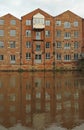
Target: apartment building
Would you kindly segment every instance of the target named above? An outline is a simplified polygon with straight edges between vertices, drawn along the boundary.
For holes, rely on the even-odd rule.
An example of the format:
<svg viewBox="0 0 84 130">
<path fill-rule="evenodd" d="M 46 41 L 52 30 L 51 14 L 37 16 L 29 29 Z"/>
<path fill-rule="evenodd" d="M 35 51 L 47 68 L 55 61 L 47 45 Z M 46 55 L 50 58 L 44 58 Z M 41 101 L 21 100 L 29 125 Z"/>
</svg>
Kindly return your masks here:
<svg viewBox="0 0 84 130">
<path fill-rule="evenodd" d="M 17 70 L 21 68 L 21 69 L 26 70 L 46 70 L 67 69 L 77 69 L 79 66 L 79 60 L 83 57 L 84 51 L 84 37 L 83 39 L 84 31 L 84 19 L 79 16 L 68 10 L 63 13 L 59 15 L 54 17 L 39 8 L 21 17 L 21 20 L 17 18 L 10 14 L 0 17 L 0 70 Z"/>
<path fill-rule="evenodd" d="M 0 17 L 0 70 L 17 70 L 19 68 L 20 64 L 20 44 L 21 36 L 20 38 L 21 32 L 21 23 L 19 19 L 10 14 L 7 14 L 7 15 Z"/>
<path fill-rule="evenodd" d="M 35 70 L 44 69 L 42 70 L 47 69 L 53 69 L 53 17 L 40 9 L 37 9 L 33 11 L 34 12 L 29 13 L 26 15 L 22 17 L 22 69 L 30 70 L 35 69 Z"/>
<path fill-rule="evenodd" d="M 83 31 L 82 26 L 82 18 L 80 17 L 68 10 L 68 11 L 65 12 L 55 17 L 54 21 L 55 25 L 55 31 L 54 29 L 55 38 L 54 36 L 55 42 L 55 67 L 58 68 L 77 68 L 78 66 L 78 61 L 81 57 L 81 51 L 83 43 L 82 34 Z"/>
</svg>

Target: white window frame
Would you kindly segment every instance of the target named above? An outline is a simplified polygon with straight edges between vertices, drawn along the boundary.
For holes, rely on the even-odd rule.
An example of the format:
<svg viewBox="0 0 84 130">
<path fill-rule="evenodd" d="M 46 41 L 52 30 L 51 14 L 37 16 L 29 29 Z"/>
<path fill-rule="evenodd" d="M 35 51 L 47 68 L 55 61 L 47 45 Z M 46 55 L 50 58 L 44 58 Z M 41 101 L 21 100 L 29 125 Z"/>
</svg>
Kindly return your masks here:
<svg viewBox="0 0 84 130">
<path fill-rule="evenodd" d="M 26 37 L 31 37 L 31 30 L 26 30 Z"/>
<path fill-rule="evenodd" d="M 31 54 L 32 53 L 28 52 L 26 54 L 26 60 L 30 60 L 31 58 Z"/>
<path fill-rule="evenodd" d="M 16 36 L 16 30 L 10 30 L 10 36 Z"/>
<path fill-rule="evenodd" d="M 29 26 L 31 25 L 31 20 L 26 20 L 26 25 Z"/>
</svg>

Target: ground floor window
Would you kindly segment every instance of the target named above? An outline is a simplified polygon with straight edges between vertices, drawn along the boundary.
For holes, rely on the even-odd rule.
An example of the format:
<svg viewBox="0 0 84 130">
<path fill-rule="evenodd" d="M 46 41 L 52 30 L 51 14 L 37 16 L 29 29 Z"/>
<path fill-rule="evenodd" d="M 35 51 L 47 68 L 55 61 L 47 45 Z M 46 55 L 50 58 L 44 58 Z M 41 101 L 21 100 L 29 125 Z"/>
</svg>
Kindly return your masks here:
<svg viewBox="0 0 84 130">
<path fill-rule="evenodd" d="M 56 58 L 57 56 L 57 60 L 61 60 L 61 54 L 59 53 L 57 53 Z"/>
<path fill-rule="evenodd" d="M 75 53 L 74 56 L 74 60 L 78 60 L 78 53 Z"/>
<path fill-rule="evenodd" d="M 15 55 L 10 55 L 10 61 L 11 63 L 15 63 L 16 58 Z"/>
<path fill-rule="evenodd" d="M 50 59 L 50 53 L 46 53 L 46 59 Z"/>
<path fill-rule="evenodd" d="M 65 61 L 70 61 L 71 60 L 71 56 L 69 55 L 65 55 L 64 58 Z"/>
<path fill-rule="evenodd" d="M 36 61 L 37 60 L 41 60 L 41 55 L 37 54 L 35 56 Z"/>
<path fill-rule="evenodd" d="M 2 55 L 0 55 L 0 61 L 4 59 L 4 56 Z"/>
<path fill-rule="evenodd" d="M 26 53 L 26 57 L 27 61 L 29 59 L 31 59 L 31 53 Z"/>
</svg>

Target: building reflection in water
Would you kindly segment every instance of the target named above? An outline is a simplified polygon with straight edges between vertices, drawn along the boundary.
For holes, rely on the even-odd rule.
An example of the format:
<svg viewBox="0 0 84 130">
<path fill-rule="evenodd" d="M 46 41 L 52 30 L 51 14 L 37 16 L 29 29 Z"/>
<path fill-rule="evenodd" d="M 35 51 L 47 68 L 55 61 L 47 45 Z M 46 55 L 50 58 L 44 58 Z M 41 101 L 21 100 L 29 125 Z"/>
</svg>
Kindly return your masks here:
<svg viewBox="0 0 84 130">
<path fill-rule="evenodd" d="M 54 125 L 64 128 L 70 129 L 82 123 L 84 123 L 84 100 L 83 102 L 84 96 L 84 74 L 82 74 L 75 72 L 55 72 L 57 73 L 49 72 L 28 72 L 20 73 L 12 72 L 14 73 L 9 72 L 9 73 L 1 72 L 0 75 L 0 124 L 5 127 L 8 128 L 12 127 L 11 128 L 17 124 L 21 124 L 23 126 L 36 130 L 40 130 L 47 129 L 52 126 Z"/>
</svg>

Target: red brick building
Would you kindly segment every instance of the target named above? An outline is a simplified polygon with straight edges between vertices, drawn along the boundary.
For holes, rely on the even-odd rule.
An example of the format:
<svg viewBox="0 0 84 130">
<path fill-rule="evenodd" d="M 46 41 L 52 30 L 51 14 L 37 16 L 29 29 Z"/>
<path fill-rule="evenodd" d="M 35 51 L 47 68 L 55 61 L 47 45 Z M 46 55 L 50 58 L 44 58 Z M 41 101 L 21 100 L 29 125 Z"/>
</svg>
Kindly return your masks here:
<svg viewBox="0 0 84 130">
<path fill-rule="evenodd" d="M 36 9 L 36 10 L 22 17 L 22 69 L 28 69 L 26 70 L 31 69 L 29 70 L 33 69 L 37 70 L 42 69 L 53 69 L 53 17 L 40 9 Z"/>
<path fill-rule="evenodd" d="M 49 14 L 38 8 L 38 9 L 35 10 L 21 17 L 21 20 L 9 14 L 8 14 L 4 16 L 0 17 L 0 70 L 17 70 L 21 68 L 21 69 L 26 70 L 47 70 L 66 69 L 77 69 L 79 66 L 79 61 L 84 52 L 84 40 L 83 36 L 84 32 L 84 19 L 79 16 L 68 10 L 65 12 L 59 15 L 54 17 Z"/>
<path fill-rule="evenodd" d="M 0 70 L 17 70 L 19 68 L 20 64 L 20 46 L 21 36 L 20 38 L 21 34 L 21 23 L 19 19 L 10 14 L 7 14 L 7 15 L 0 17 Z"/>
<path fill-rule="evenodd" d="M 68 68 L 71 69 L 79 67 L 78 66 L 78 61 L 81 57 L 80 58 L 81 54 L 81 50 L 83 42 L 82 35 L 83 30 L 82 27 L 82 18 L 80 17 L 68 10 L 68 11 L 65 12 L 55 17 L 54 21 L 55 25 L 55 31 L 54 29 L 55 33 L 54 32 L 55 36 L 55 62 L 56 68 L 66 68 L 64 69 Z"/>
</svg>

